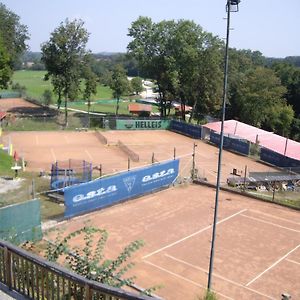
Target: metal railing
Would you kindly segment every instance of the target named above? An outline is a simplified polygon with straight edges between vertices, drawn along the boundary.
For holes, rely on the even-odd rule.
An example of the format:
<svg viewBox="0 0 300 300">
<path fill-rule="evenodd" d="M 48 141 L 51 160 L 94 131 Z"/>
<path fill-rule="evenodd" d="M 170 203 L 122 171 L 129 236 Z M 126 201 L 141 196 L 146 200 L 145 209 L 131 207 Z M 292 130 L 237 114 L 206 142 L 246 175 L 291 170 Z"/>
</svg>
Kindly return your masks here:
<svg viewBox="0 0 300 300">
<path fill-rule="evenodd" d="M 17 247 L 7 242 L 0 241 L 0 282 L 7 286 L 10 290 L 15 291 L 24 296 L 30 299 L 65 300 L 121 300 L 125 299 L 132 300 L 152 300 L 156 298 L 130 293 L 121 289 L 115 288 L 93 281 L 87 279 L 53 263 L 47 261 L 35 255 Z"/>
</svg>

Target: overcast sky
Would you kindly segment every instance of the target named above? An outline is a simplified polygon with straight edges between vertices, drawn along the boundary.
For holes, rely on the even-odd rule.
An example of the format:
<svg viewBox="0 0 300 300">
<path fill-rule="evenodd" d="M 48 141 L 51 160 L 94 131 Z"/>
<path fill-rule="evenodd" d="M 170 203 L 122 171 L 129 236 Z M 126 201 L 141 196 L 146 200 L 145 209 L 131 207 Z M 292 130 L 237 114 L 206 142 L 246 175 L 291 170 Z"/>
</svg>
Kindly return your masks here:
<svg viewBox="0 0 300 300">
<path fill-rule="evenodd" d="M 31 38 L 28 43 L 31 51 L 40 51 L 40 44 L 48 40 L 52 31 L 63 21 L 67 18 L 71 19 L 80 18 L 85 22 L 85 26 L 90 34 L 88 48 L 94 52 L 126 52 L 127 45 L 130 40 L 127 34 L 132 22 L 140 16 L 149 16 L 155 22 L 172 19 L 186 19 L 193 20 L 207 31 L 224 38 L 226 33 L 225 6 L 226 0 L 111 0 L 105 1 L 95 0 L 0 0 L 4 4 L 11 10 L 21 17 L 21 23 L 27 25 Z M 230 34 L 230 46 L 240 49 L 260 50 L 265 56 L 274 57 L 282 57 L 296 55 L 300 55 L 300 0 L 263 0 L 259 1 L 251 0 L 243 0 L 240 4 L 240 12 L 232 14 L 231 23 L 232 30 Z"/>
</svg>

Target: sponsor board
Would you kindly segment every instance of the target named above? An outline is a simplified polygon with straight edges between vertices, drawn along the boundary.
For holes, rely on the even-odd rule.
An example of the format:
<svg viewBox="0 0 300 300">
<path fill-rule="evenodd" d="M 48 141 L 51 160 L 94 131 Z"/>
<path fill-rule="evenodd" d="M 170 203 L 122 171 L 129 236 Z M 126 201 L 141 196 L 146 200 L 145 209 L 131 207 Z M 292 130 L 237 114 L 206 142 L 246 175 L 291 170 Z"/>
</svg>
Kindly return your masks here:
<svg viewBox="0 0 300 300">
<path fill-rule="evenodd" d="M 178 175 L 179 163 L 179 159 L 157 164 L 147 167 L 129 171 L 107 178 L 98 179 L 90 182 L 68 187 L 64 189 L 65 211 L 65 216 L 70 217 L 100 208 L 102 208 L 127 199 L 141 195 L 169 185 L 175 180 Z"/>
<path fill-rule="evenodd" d="M 169 128 L 170 121 L 168 120 L 116 120 L 116 129 L 119 130 L 156 130 L 165 129 Z"/>
<path fill-rule="evenodd" d="M 245 140 L 238 140 L 240 139 L 224 136 L 223 143 L 223 148 L 227 150 L 231 150 L 245 155 L 249 155 L 250 149 L 250 143 Z M 219 145 L 220 143 L 220 134 L 217 133 L 212 131 L 210 134 L 210 142 L 215 143 L 213 144 Z"/>
</svg>

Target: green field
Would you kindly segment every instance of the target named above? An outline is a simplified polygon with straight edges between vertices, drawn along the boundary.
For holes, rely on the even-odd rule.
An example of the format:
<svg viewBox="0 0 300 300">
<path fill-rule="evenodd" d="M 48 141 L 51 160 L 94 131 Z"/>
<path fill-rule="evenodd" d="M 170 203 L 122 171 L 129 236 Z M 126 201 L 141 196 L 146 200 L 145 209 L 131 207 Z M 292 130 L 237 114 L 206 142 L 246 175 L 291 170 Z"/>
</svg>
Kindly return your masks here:
<svg viewBox="0 0 300 300">
<path fill-rule="evenodd" d="M 11 168 L 13 164 L 13 158 L 10 156 L 4 151 L 0 149 L 0 175 L 11 175 L 13 174 L 13 170 L 12 172 Z"/>
<path fill-rule="evenodd" d="M 14 72 L 13 78 L 13 82 L 21 85 L 26 87 L 26 94 L 30 97 L 42 101 L 42 96 L 45 90 L 53 90 L 53 87 L 50 81 L 44 81 L 43 79 L 46 72 L 44 71 L 31 71 L 23 70 Z M 91 97 L 92 100 L 105 99 L 112 99 L 112 92 L 110 88 L 102 85 L 98 85 L 97 90 L 97 94 Z M 82 100 L 82 96 L 80 95 L 78 100 Z M 52 98 L 55 99 L 55 96 Z"/>
</svg>

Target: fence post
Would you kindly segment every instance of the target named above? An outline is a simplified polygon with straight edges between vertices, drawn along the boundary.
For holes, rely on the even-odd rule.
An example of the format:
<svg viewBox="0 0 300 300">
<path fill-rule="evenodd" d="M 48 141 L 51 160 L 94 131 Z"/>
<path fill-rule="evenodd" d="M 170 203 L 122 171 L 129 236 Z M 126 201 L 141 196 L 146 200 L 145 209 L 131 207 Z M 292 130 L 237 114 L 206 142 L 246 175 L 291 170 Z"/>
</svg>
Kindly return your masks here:
<svg viewBox="0 0 300 300">
<path fill-rule="evenodd" d="M 12 287 L 12 274 L 11 270 L 12 266 L 11 259 L 11 253 L 6 246 L 5 248 L 4 246 L 4 251 L 5 269 L 5 280 L 6 284 L 9 288 L 10 290 Z"/>
<path fill-rule="evenodd" d="M 193 150 L 192 159 L 193 157 L 192 164 L 192 180 L 194 180 L 195 174 L 195 149 L 197 146 L 198 145 L 194 142 L 193 146 Z"/>
<path fill-rule="evenodd" d="M 32 199 L 35 199 L 35 182 L 33 177 L 32 180 Z"/>
<path fill-rule="evenodd" d="M 246 189 L 246 183 L 247 169 L 247 165 L 245 165 L 244 178 L 244 182 L 243 184 L 244 188 L 244 192 Z"/>
<path fill-rule="evenodd" d="M 90 289 L 90 287 L 86 282 L 85 287 L 85 300 L 91 300 L 92 299 L 91 295 L 92 296 Z"/>
</svg>

